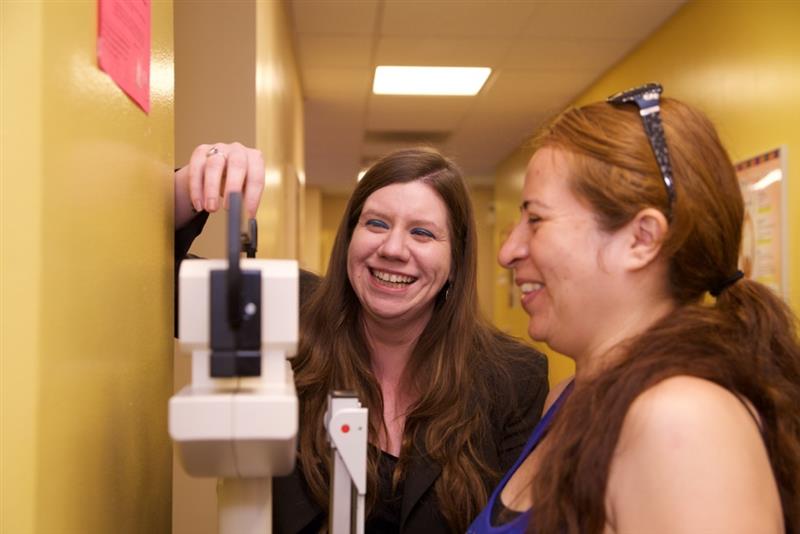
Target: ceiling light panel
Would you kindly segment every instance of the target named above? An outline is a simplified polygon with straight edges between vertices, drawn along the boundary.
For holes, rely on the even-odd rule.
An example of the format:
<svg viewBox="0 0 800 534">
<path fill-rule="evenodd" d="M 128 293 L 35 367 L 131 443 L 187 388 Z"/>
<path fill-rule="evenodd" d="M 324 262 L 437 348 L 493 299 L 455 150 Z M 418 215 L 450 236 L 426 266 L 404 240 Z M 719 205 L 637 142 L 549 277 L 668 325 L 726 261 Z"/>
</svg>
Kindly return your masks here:
<svg viewBox="0 0 800 534">
<path fill-rule="evenodd" d="M 430 67 L 408 66 L 377 66 L 375 72 L 373 87 L 373 93 L 381 95 L 429 95 L 452 96 L 472 96 L 478 93 L 491 73 L 491 69 L 486 67 Z"/>
</svg>

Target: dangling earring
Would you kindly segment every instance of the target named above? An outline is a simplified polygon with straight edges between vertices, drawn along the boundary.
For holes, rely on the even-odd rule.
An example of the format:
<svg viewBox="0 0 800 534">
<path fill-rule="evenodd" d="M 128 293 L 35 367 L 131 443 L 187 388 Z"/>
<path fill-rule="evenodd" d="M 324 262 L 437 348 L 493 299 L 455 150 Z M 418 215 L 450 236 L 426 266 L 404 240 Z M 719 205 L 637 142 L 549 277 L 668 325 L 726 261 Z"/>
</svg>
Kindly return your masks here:
<svg viewBox="0 0 800 534">
<path fill-rule="evenodd" d="M 445 291 L 444 300 L 447 301 L 449 294 L 449 293 L 451 286 L 451 282 L 448 280 Z"/>
</svg>

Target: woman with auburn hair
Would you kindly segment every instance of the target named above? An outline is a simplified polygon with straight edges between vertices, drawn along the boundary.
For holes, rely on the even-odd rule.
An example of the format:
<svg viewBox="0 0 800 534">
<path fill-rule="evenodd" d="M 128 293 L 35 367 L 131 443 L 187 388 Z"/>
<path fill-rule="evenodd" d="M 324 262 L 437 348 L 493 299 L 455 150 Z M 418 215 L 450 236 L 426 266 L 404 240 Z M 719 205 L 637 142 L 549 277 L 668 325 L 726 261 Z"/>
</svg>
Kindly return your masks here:
<svg viewBox="0 0 800 534">
<path fill-rule="evenodd" d="M 391 153 L 374 164 L 355 187 L 338 230 L 326 275 L 301 303 L 299 350 L 292 362 L 300 405 L 297 467 L 291 476 L 273 479 L 275 533 L 316 532 L 325 528 L 329 494 L 331 452 L 323 421 L 328 394 L 335 390 L 353 390 L 369 410 L 368 455 L 367 532 L 462 532 L 485 504 L 490 490 L 514 461 L 539 418 L 548 389 L 546 361 L 541 354 L 492 328 L 481 316 L 478 309 L 476 228 L 471 203 L 460 170 L 450 161 L 431 149 L 408 149 Z M 199 146 L 184 177 L 195 206 L 205 207 L 202 193 L 210 182 L 213 196 L 220 186 L 214 165 L 240 161 L 249 170 L 254 154 L 241 145 Z"/>
<path fill-rule="evenodd" d="M 603 533 L 800 533 L 800 352 L 795 319 L 788 307 L 766 286 L 743 277 L 737 267 L 744 210 L 736 173 L 710 121 L 698 111 L 674 99 L 660 99 L 661 85 L 651 84 L 566 112 L 542 129 L 535 141 L 522 192 L 521 219 L 499 252 L 500 263 L 514 271 L 524 309 L 530 315 L 529 334 L 575 360 L 576 375 L 551 393 L 544 416 L 514 466 L 502 480 L 468 532 Z"/>
</svg>

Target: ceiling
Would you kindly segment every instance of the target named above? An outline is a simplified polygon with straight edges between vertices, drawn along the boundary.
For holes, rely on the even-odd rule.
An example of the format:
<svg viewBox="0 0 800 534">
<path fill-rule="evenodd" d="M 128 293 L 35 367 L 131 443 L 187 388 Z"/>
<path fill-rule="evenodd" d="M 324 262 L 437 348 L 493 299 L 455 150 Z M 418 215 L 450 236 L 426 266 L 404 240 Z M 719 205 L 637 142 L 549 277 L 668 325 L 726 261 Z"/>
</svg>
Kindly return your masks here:
<svg viewBox="0 0 800 534">
<path fill-rule="evenodd" d="M 305 131 L 306 183 L 334 193 L 352 190 L 358 171 L 385 152 L 407 145 L 429 144 L 455 159 L 472 183 L 490 183 L 494 168 L 524 141 L 543 120 L 562 109 L 676 12 L 684 0 L 287 0 L 305 100 Z M 388 96 L 371 94 L 373 72 L 377 65 L 488 66 L 494 70 L 479 94 L 473 97 Z"/>
</svg>

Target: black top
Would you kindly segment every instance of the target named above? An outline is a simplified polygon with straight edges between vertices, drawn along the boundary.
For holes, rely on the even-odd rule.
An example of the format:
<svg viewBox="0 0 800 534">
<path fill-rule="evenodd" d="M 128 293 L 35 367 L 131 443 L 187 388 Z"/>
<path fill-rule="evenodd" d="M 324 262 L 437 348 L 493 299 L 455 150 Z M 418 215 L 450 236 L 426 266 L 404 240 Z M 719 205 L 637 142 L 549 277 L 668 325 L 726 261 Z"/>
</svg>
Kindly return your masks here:
<svg viewBox="0 0 800 534">
<path fill-rule="evenodd" d="M 374 508 L 365 522 L 365 531 L 371 534 L 396 534 L 400 532 L 402 498 L 403 492 L 402 480 L 394 491 L 392 487 L 392 477 L 398 462 L 398 458 L 382 450 L 378 460 L 379 485 L 378 490 L 379 496 Z"/>
<path fill-rule="evenodd" d="M 505 506 L 500 497 L 498 496 L 494 502 L 491 513 L 491 525 L 496 526 L 503 525 L 512 521 L 517 517 L 523 514 L 525 512 L 511 509 Z"/>
<path fill-rule="evenodd" d="M 482 434 L 476 444 L 493 473 L 484 472 L 484 483 L 488 495 L 499 481 L 495 474 L 501 475 L 513 466 L 540 417 L 548 390 L 546 359 L 533 349 L 499 334 L 497 341 L 510 356 L 514 356 L 512 373 L 508 376 L 495 376 L 489 373 L 480 373 L 477 379 L 485 382 L 489 391 L 494 392 L 490 407 L 490 430 Z M 435 494 L 435 484 L 441 473 L 442 467 L 427 455 L 423 437 L 425 430 L 418 432 L 410 451 L 404 479 L 395 492 L 391 492 L 391 458 L 381 457 L 383 465 L 379 464 L 378 489 L 381 501 L 368 517 L 365 530 L 368 534 L 386 532 L 438 534 L 450 533 L 451 529 L 440 509 Z M 324 511 L 313 499 L 298 463 L 290 476 L 273 478 L 273 533 L 278 534 L 290 534 L 316 532 L 327 521 Z M 399 529 L 395 524 L 398 501 L 399 505 Z"/>
<path fill-rule="evenodd" d="M 197 214 L 184 226 L 175 231 L 174 242 L 174 336 L 178 338 L 178 294 L 179 290 L 178 277 L 181 261 L 188 257 L 188 252 L 194 239 L 199 236 L 209 216 L 208 212 L 202 211 Z"/>
</svg>

